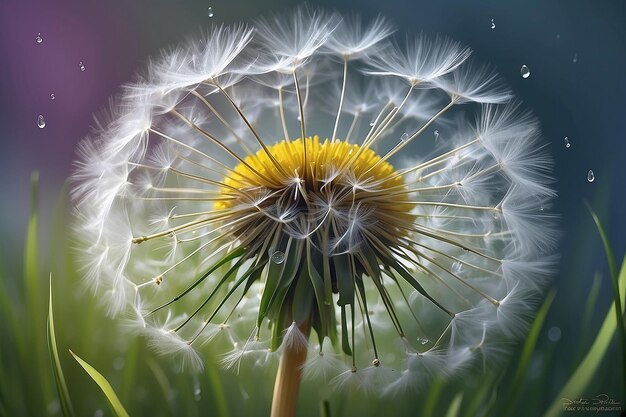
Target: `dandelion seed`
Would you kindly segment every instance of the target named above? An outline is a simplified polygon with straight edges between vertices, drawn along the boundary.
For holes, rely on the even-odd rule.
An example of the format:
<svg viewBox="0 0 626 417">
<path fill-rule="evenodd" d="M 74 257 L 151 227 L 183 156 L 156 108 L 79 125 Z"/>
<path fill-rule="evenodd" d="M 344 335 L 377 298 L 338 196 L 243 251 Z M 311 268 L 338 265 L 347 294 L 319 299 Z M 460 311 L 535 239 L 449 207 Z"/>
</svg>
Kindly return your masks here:
<svg viewBox="0 0 626 417">
<path fill-rule="evenodd" d="M 549 208 L 551 161 L 541 145 L 537 121 L 514 101 L 510 91 L 492 70 L 467 62 L 471 50 L 447 38 L 409 37 L 406 44 L 389 40 L 393 30 L 384 18 L 368 23 L 302 7 L 290 15 L 262 19 L 252 26 L 215 27 L 206 37 L 171 50 L 150 64 L 145 76 L 129 86 L 108 120 L 99 122 L 100 129 L 80 146 L 73 193 L 77 214 L 76 233 L 85 244 L 84 264 L 86 280 L 108 298 L 111 314 L 135 314 L 137 326 L 160 354 L 178 354 L 183 365 L 201 368 L 201 345 L 220 339 L 235 347 L 221 361 L 226 367 L 236 369 L 247 364 L 265 366 L 280 355 L 278 384 L 297 384 L 300 377 L 323 378 L 342 388 L 353 384 L 371 393 L 421 388 L 435 375 L 464 374 L 476 361 L 489 365 L 506 354 L 505 343 L 524 334 L 553 258 L 554 236 Z M 462 124 L 445 118 L 452 107 L 468 116 Z M 445 122 L 447 133 L 434 142 L 429 133 Z"/>
</svg>

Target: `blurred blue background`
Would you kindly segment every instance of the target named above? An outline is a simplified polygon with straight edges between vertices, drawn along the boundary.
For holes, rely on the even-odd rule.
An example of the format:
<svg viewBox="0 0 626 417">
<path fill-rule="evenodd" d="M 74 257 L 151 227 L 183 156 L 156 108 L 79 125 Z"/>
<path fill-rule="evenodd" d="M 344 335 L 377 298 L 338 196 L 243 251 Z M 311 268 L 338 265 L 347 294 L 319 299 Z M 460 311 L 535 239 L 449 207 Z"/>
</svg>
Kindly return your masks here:
<svg viewBox="0 0 626 417">
<path fill-rule="evenodd" d="M 540 343 L 558 350 L 549 381 L 542 382 L 547 386 L 561 387 L 567 376 L 564 364 L 580 356 L 581 310 L 596 272 L 603 278 L 592 326 L 596 326 L 610 304 L 612 293 L 601 242 L 584 203 L 588 201 L 602 219 L 619 261 L 626 249 L 626 2 L 621 0 L 576 1 L 558 0 L 505 1 L 501 0 L 443 0 L 436 2 L 409 0 L 327 0 L 308 3 L 345 12 L 357 11 L 368 17 L 381 14 L 394 20 L 400 32 L 442 33 L 472 47 L 481 62 L 491 63 L 541 121 L 546 143 L 555 159 L 555 186 L 559 194 L 553 211 L 560 215 L 560 267 L 552 282 L 558 293 L 545 330 L 554 329 L 551 338 L 544 334 Z M 252 19 L 259 15 L 292 7 L 297 3 L 284 0 L 261 1 L 257 0 L 111 0 L 106 2 L 71 0 L 0 0 L 0 201 L 3 214 L 0 218 L 0 248 L 8 282 L 21 275 L 22 263 L 10 261 L 21 257 L 30 203 L 29 174 L 34 170 L 41 171 L 42 253 L 56 240 L 49 232 L 52 208 L 71 169 L 76 143 L 89 133 L 93 113 L 106 105 L 109 98 L 159 50 L 196 34 L 209 25 Z M 597 393 L 614 387 L 618 376 L 598 381 Z M 527 65 L 532 73 L 526 80 L 520 76 L 520 66 Z M 44 115 L 45 128 L 37 127 L 38 115 Z M 595 182 L 587 181 L 588 170 L 595 172 Z M 571 145 L 567 149 L 563 138 L 567 137 Z"/>
</svg>

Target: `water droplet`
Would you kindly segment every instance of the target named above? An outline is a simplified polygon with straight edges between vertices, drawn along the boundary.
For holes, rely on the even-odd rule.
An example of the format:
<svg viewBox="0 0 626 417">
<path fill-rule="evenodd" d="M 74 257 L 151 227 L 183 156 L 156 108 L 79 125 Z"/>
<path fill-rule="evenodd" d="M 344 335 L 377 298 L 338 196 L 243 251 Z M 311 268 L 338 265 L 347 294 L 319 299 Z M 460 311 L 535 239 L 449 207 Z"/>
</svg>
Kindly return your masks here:
<svg viewBox="0 0 626 417">
<path fill-rule="evenodd" d="M 212 7 L 208 7 L 208 17 L 210 18 L 214 17 L 214 13 Z"/>
<path fill-rule="evenodd" d="M 491 25 L 490 26 L 492 30 L 496 28 L 496 25 L 494 20 L 492 17 L 491 21 Z"/>
<path fill-rule="evenodd" d="M 520 71 L 521 76 L 525 79 L 529 78 L 530 74 L 530 70 L 529 69 L 526 65 L 522 65 Z"/>
<path fill-rule="evenodd" d="M 457 274 L 461 271 L 462 265 L 460 262 L 457 261 L 452 264 L 451 273 Z"/>
<path fill-rule="evenodd" d="M 277 264 L 280 264 L 284 262 L 285 258 L 285 253 L 281 251 L 275 251 L 271 256 L 271 261 Z"/>
<path fill-rule="evenodd" d="M 400 138 L 401 141 L 406 141 L 409 137 L 408 132 L 407 134 L 406 132 L 402 134 Z"/>
<path fill-rule="evenodd" d="M 438 130 L 436 130 L 434 132 L 434 136 L 436 142 L 439 138 L 440 134 Z"/>
<path fill-rule="evenodd" d="M 561 329 L 557 326 L 552 326 L 548 331 L 548 337 L 550 341 L 555 342 L 559 341 L 561 338 L 561 333 L 562 335 Z"/>
<path fill-rule="evenodd" d="M 37 37 L 35 38 L 36 42 L 36 43 L 41 44 L 43 41 L 43 37 L 42 39 L 41 33 L 38 33 Z"/>
<path fill-rule="evenodd" d="M 369 125 L 373 127 L 375 124 L 375 120 L 371 120 L 369 124 Z"/>
<path fill-rule="evenodd" d="M 298 121 L 300 122 L 302 119 L 300 115 L 298 115 L 297 118 Z"/>
<path fill-rule="evenodd" d="M 37 126 L 41 129 L 43 129 L 46 125 L 45 119 L 43 115 L 39 114 L 37 118 Z"/>
<path fill-rule="evenodd" d="M 576 53 L 574 53 L 574 55 L 572 59 L 573 64 L 574 63 L 577 63 L 578 59 L 578 54 Z"/>
<path fill-rule="evenodd" d="M 588 182 L 592 183 L 595 179 L 595 175 L 593 171 L 594 170 L 589 170 L 588 173 L 587 178 Z"/>
<path fill-rule="evenodd" d="M 417 340 L 417 342 L 421 344 L 421 345 L 425 345 L 429 343 L 430 341 L 429 339 L 425 338 L 418 337 Z"/>
<path fill-rule="evenodd" d="M 81 72 L 84 72 L 86 68 L 85 67 L 85 66 L 81 60 L 79 63 L 79 68 Z"/>
<path fill-rule="evenodd" d="M 566 148 L 570 148 L 571 147 L 571 143 L 570 143 L 568 138 L 567 135 L 564 139 L 564 143 Z"/>
<path fill-rule="evenodd" d="M 51 93 L 50 95 L 50 99 L 53 100 L 57 99 L 56 98 L 54 93 Z"/>
</svg>

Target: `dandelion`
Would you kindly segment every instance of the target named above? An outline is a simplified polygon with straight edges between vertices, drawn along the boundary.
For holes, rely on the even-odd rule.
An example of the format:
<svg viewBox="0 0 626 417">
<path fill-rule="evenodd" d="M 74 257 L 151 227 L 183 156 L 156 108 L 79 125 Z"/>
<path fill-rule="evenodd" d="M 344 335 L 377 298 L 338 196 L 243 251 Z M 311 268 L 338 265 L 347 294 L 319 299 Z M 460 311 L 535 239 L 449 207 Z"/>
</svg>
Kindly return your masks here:
<svg viewBox="0 0 626 417">
<path fill-rule="evenodd" d="M 448 377 L 502 361 L 511 342 L 525 332 L 553 260 L 554 235 L 551 216 L 544 209 L 555 195 L 549 186 L 551 162 L 541 145 L 538 122 L 518 103 L 493 70 L 469 61 L 470 49 L 444 37 L 408 36 L 405 45 L 391 39 L 394 28 L 382 17 L 367 23 L 357 16 L 348 18 L 302 7 L 290 15 L 261 19 L 253 26 L 215 26 L 203 38 L 163 53 L 135 83 L 128 85 L 110 114 L 80 147 L 74 186 L 77 234 L 84 245 L 84 274 L 112 314 L 128 316 L 159 354 L 180 356 L 178 362 L 189 368 L 202 367 L 201 346 L 209 342 L 225 349 L 220 362 L 235 371 L 241 366 L 278 367 L 272 415 L 293 415 L 301 377 L 320 378 L 338 387 L 355 387 L 377 394 L 421 388 L 437 375 Z M 432 130 L 445 127 L 446 135 L 434 142 Z"/>
</svg>

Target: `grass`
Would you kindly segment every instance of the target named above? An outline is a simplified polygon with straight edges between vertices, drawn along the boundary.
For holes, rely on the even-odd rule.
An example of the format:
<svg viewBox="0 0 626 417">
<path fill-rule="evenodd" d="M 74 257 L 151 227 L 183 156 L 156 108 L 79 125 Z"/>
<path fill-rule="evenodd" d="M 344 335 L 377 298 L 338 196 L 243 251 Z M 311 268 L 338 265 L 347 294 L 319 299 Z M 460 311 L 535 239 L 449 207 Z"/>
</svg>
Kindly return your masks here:
<svg viewBox="0 0 626 417">
<path fill-rule="evenodd" d="M 73 254 L 64 238 L 54 239 L 55 245 L 47 251 L 40 249 L 40 226 L 37 206 L 38 178 L 34 175 L 32 181 L 32 210 L 26 233 L 22 277 L 12 279 L 3 272 L 4 260 L 0 260 L 0 331 L 3 335 L 0 345 L 0 416 L 93 416 L 168 416 L 173 415 L 204 416 L 268 415 L 273 376 L 260 370 L 242 369 L 240 376 L 220 370 L 209 360 L 204 373 L 193 375 L 177 372 L 173 361 L 155 356 L 142 339 L 127 336 L 115 321 L 106 317 L 95 304 L 93 295 L 80 290 L 80 279 L 74 267 Z M 422 393 L 380 399 L 373 395 L 339 396 L 326 387 L 305 382 L 300 398 L 299 416 L 376 416 L 380 415 L 436 417 L 539 416 L 554 417 L 562 414 L 562 399 L 599 394 L 602 390 L 623 404 L 623 373 L 612 358 L 621 356 L 624 298 L 626 291 L 626 261 L 619 268 L 598 217 L 592 214 L 604 243 L 610 266 L 614 300 L 611 306 L 601 296 L 601 278 L 596 275 L 588 295 L 580 304 L 578 322 L 580 327 L 575 340 L 564 340 L 558 345 L 547 340 L 545 325 L 556 309 L 571 315 L 573 310 L 557 291 L 549 291 L 525 340 L 504 370 L 475 376 L 470 383 L 438 379 Z M 65 236 L 65 198 L 60 198 L 52 228 L 53 236 Z M 579 346 L 585 346 L 581 361 L 559 357 L 563 349 L 570 351 Z M 599 327 L 592 328 L 594 311 L 601 311 L 604 317 Z M 551 389 L 556 368 L 561 375 L 560 380 L 565 382 L 557 389 Z M 41 263 L 46 253 L 52 260 L 47 264 Z M 603 382 L 599 389 L 592 386 L 599 381 Z M 620 414 L 600 413 L 604 417 Z"/>
</svg>

